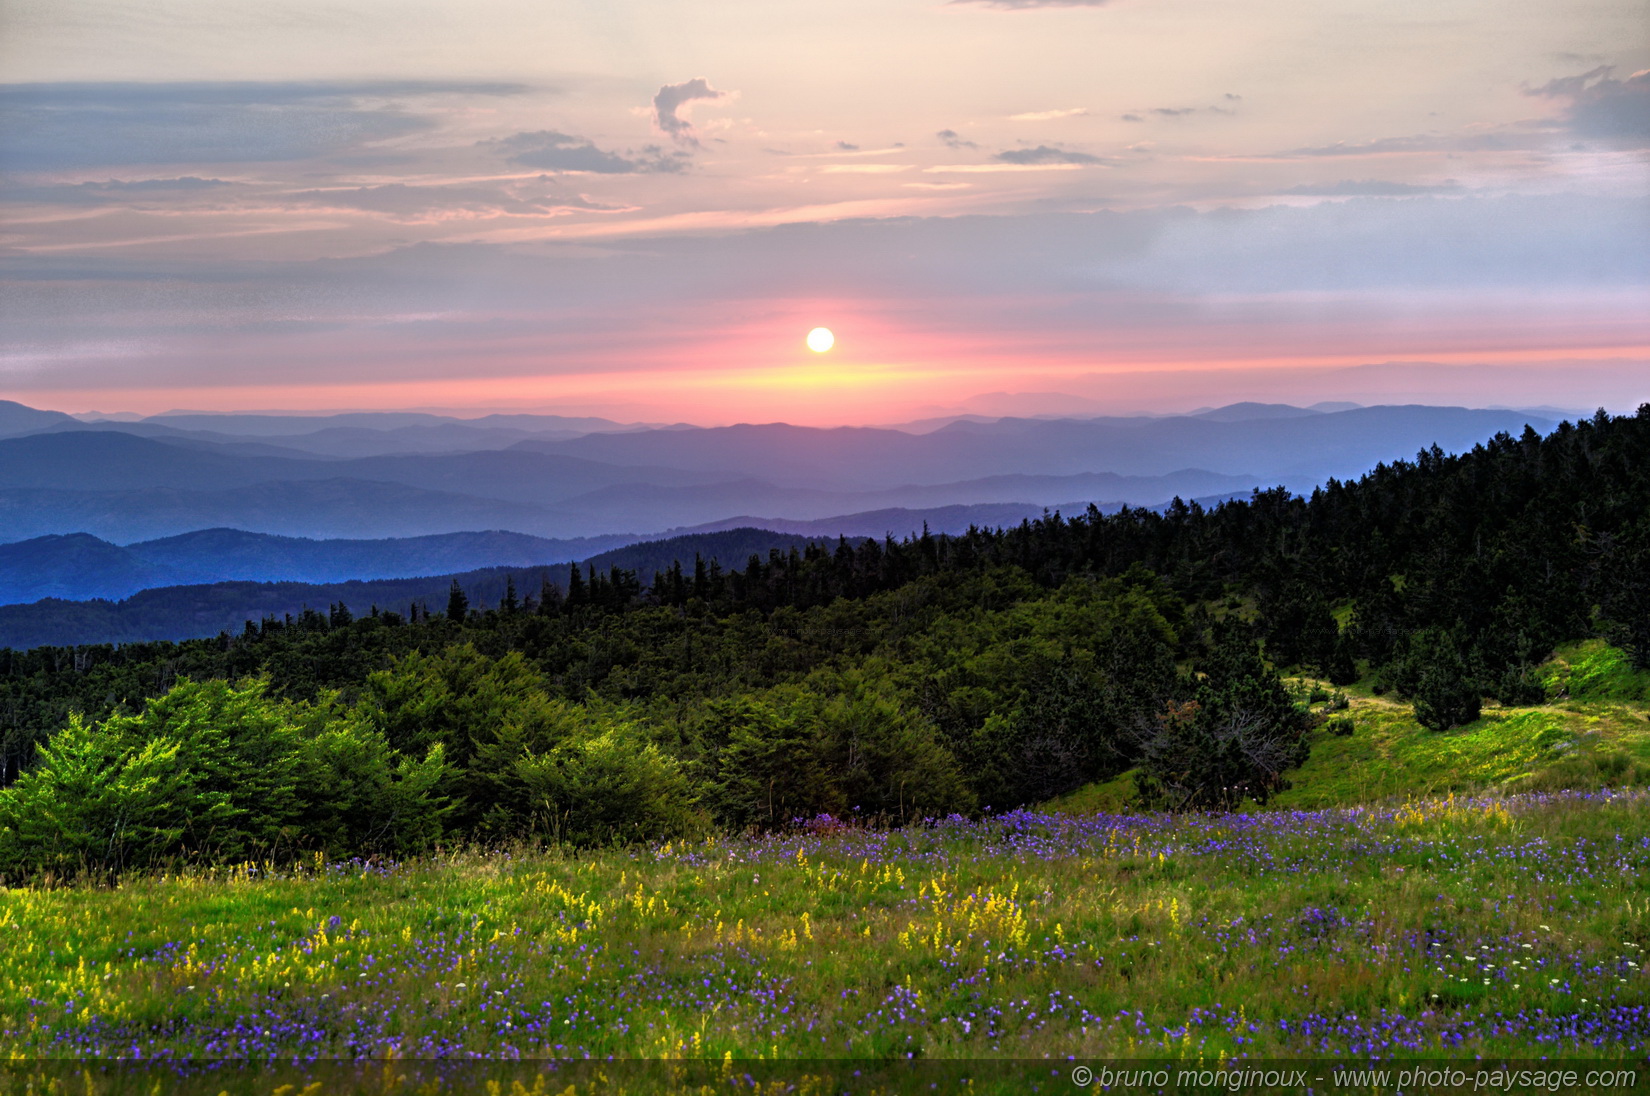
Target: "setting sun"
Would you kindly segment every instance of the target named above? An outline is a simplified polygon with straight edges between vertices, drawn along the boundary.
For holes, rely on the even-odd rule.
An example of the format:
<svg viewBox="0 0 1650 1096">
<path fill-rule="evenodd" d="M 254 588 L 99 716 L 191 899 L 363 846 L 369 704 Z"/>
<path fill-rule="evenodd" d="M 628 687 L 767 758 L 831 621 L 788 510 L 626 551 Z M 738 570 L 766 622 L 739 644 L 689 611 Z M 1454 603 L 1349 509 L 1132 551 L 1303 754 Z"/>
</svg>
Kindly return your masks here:
<svg viewBox="0 0 1650 1096">
<path fill-rule="evenodd" d="M 833 333 L 826 327 L 817 327 L 810 331 L 806 338 L 806 343 L 811 350 L 817 353 L 822 353 L 831 349 L 835 341 Z"/>
</svg>

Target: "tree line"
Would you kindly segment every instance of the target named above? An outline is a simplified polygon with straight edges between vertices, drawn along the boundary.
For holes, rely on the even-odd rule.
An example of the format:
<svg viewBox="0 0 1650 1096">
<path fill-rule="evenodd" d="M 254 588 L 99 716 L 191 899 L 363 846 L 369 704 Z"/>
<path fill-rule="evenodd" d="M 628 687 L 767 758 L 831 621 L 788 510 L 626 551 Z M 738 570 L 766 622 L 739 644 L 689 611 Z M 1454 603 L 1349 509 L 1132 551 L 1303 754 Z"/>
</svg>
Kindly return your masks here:
<svg viewBox="0 0 1650 1096">
<path fill-rule="evenodd" d="M 1531 671 L 1558 642 L 1602 634 L 1646 666 L 1650 649 L 1650 404 L 1631 416 L 1598 415 L 1545 436 L 1500 436 L 1454 457 L 1434 449 L 1297 498 L 1280 489 L 1207 509 L 1193 504 L 1030 520 L 1015 528 L 776 548 L 734 567 L 697 557 L 652 572 L 569 567 L 568 578 L 476 605 L 456 582 L 443 608 L 308 611 L 202 641 L 0 652 L 0 872 L 149 863 L 180 856 L 280 855 L 305 849 L 400 854 L 445 841 L 501 841 L 523 836 L 598 843 L 724 828 L 781 826 L 822 813 L 897 820 L 1030 804 L 1133 768 L 1147 804 L 1195 809 L 1268 798 L 1303 758 L 1311 717 L 1277 675 L 1298 668 L 1343 684 L 1362 677 L 1415 702 L 1420 721 L 1437 730 L 1476 719 L 1483 696 L 1525 703 L 1541 699 Z M 247 800 L 254 768 L 275 782 Z"/>
</svg>

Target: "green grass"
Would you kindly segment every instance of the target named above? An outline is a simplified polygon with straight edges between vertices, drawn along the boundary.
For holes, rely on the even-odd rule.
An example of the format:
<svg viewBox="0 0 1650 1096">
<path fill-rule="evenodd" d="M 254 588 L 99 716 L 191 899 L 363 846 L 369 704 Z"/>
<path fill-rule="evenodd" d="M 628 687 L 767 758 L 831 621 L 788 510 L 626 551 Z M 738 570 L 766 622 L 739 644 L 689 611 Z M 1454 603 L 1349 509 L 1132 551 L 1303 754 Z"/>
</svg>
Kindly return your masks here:
<svg viewBox="0 0 1650 1096">
<path fill-rule="evenodd" d="M 1353 735 L 1335 736 L 1326 725 L 1311 732 L 1309 760 L 1289 775 L 1291 786 L 1269 804 L 1280 809 L 1342 806 L 1400 800 L 1409 797 L 1495 790 L 1505 792 L 1645 786 L 1650 777 L 1650 673 L 1632 671 L 1625 654 L 1596 640 L 1561 649 L 1538 673 L 1552 700 L 1534 707 L 1503 707 L 1489 701 L 1480 720 L 1442 732 L 1429 731 L 1416 723 L 1411 704 L 1372 693 L 1368 681 L 1345 688 L 1349 709 L 1328 713 L 1322 703 L 1313 707 L 1331 719 L 1352 718 Z M 1138 809 L 1133 771 L 1110 782 L 1088 786 L 1050 803 L 1051 809 L 1077 814 Z M 1310 686 L 1312 679 L 1296 679 L 1299 686 Z"/>
<path fill-rule="evenodd" d="M 1551 697 L 1580 700 L 1650 702 L 1650 671 L 1634 671 L 1626 653 L 1599 640 L 1593 640 L 1560 649 L 1541 670 L 1539 679 Z"/>
<path fill-rule="evenodd" d="M 541 1073 L 542 1064 L 496 1074 L 525 1092 L 727 1091 L 744 1074 L 821 1093 L 956 1089 L 967 1060 L 1368 1056 L 1638 1057 L 1649 1051 L 1650 847 L 1650 725 L 1608 649 L 1583 644 L 1554 661 L 1571 694 L 1544 707 L 1491 709 L 1475 724 L 1440 734 L 1420 729 L 1407 705 L 1350 688 L 1351 736 L 1314 732 L 1311 759 L 1265 812 L 1176 817 L 1105 814 L 1134 808 L 1132 774 L 1066 797 L 1058 812 L 891 832 L 847 830 L 602 852 L 459 853 L 394 867 L 323 865 L 268 874 L 255 870 L 131 876 L 117 885 L 0 889 L 0 1059 L 26 1059 L 0 1077 L 79 1092 L 200 1092 L 295 1093 L 485 1091 L 484 1078 L 412 1063 L 376 1072 L 255 1071 L 189 1080 L 170 1073 L 72 1076 L 50 1061 L 100 1057 L 409 1058 L 486 1056 L 699 1062 L 698 1072 Z M 910 1075 L 848 1066 L 911 1057 L 937 1063 Z M 1028 1091 L 1021 1075 L 974 1091 Z"/>
<path fill-rule="evenodd" d="M 581 855 L 455 855 L 383 872 L 354 865 L 266 878 L 248 872 L 133 878 L 118 886 L 0 891 L 8 960 L 0 984 L 0 1057 L 199 1056 L 249 1057 L 503 1055 L 722 1060 L 870 1059 L 1295 1057 L 1370 1051 L 1404 1058 L 1462 1054 L 1642 1055 L 1650 1038 L 1640 1007 L 1650 993 L 1643 952 L 1650 947 L 1650 794 L 1423 800 L 1393 809 L 1083 820 L 1047 815 L 888 833 L 853 831 Z"/>
</svg>

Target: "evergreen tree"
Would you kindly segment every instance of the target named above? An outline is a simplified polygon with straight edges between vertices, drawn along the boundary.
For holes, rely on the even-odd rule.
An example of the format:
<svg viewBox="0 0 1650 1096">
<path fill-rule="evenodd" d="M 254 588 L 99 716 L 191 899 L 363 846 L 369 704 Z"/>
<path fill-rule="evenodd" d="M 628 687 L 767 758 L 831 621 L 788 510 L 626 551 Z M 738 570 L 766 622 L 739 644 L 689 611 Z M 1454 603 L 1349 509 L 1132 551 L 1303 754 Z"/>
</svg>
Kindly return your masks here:
<svg viewBox="0 0 1650 1096">
<path fill-rule="evenodd" d="M 463 622 L 468 614 L 468 599 L 456 577 L 451 584 L 446 611 L 447 619 L 456 622 Z"/>
<path fill-rule="evenodd" d="M 1440 731 L 1475 721 L 1481 715 L 1481 693 L 1453 636 L 1443 629 L 1429 629 L 1417 638 L 1415 657 L 1420 669 L 1414 692 L 1414 708 L 1417 721 L 1429 730 Z"/>
</svg>

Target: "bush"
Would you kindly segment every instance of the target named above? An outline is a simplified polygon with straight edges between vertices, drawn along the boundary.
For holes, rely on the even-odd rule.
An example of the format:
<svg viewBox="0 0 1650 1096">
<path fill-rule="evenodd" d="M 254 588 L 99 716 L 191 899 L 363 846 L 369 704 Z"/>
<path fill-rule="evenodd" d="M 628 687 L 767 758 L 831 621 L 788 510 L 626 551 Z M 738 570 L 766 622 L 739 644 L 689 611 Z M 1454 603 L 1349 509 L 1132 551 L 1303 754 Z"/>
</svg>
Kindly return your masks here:
<svg viewBox="0 0 1650 1096">
<path fill-rule="evenodd" d="M 305 843 L 334 855 L 369 853 L 402 856 L 427 850 L 441 838 L 445 818 L 451 808 L 438 790 L 448 774 L 443 745 L 432 745 L 420 761 L 394 752 L 382 732 L 354 720 L 329 723 L 304 743 L 300 757 L 300 795 Z"/>
<path fill-rule="evenodd" d="M 1306 714 L 1292 704 L 1282 682 L 1262 661 L 1252 644 L 1234 632 L 1223 638 L 1212 655 L 1207 678 L 1197 685 L 1194 700 L 1170 704 L 1141 740 L 1142 796 L 1149 805 L 1167 809 L 1232 809 L 1250 797 L 1260 804 L 1288 786 L 1283 773 L 1301 763 L 1308 752 Z"/>
<path fill-rule="evenodd" d="M 1509 706 L 1532 706 L 1544 703 L 1546 699 L 1545 689 L 1530 666 L 1511 666 L 1504 671 L 1497 683 L 1494 696 L 1503 704 Z"/>
<path fill-rule="evenodd" d="M 913 817 L 940 816 L 973 810 L 975 799 L 954 757 L 940 742 L 934 724 L 894 696 L 856 680 L 848 683 L 845 693 L 820 700 L 812 713 L 828 752 L 832 769 L 839 774 L 846 806 L 866 816 L 905 820 Z"/>
<path fill-rule="evenodd" d="M 829 769 L 830 745 L 804 711 L 782 710 L 769 702 L 748 697 L 708 702 L 700 730 L 710 803 L 719 821 L 734 828 L 783 826 L 793 819 L 843 813 L 847 797 Z"/>
<path fill-rule="evenodd" d="M 1422 667 L 1414 693 L 1414 708 L 1417 721 L 1429 730 L 1441 731 L 1478 720 L 1481 713 L 1481 696 L 1477 682 L 1469 676 L 1466 664 L 1452 638 L 1446 633 L 1438 632 L 1435 636 L 1433 649 L 1419 656 Z"/>
<path fill-rule="evenodd" d="M 256 681 L 237 687 L 223 681 L 182 681 L 134 715 L 115 715 L 94 726 L 75 716 L 41 748 L 37 765 L 0 794 L 0 853 L 10 870 L 67 870 L 78 867 L 111 872 L 188 853 L 229 861 L 271 855 L 299 840 L 298 759 L 300 740 L 290 705 L 266 697 L 266 682 Z"/>
<path fill-rule="evenodd" d="M 191 807 L 203 813 L 223 813 L 228 806 L 221 795 L 189 796 L 177 763 L 179 742 L 155 738 L 135 750 L 104 726 L 84 723 L 77 714 L 39 750 L 39 764 L 0 793 L 0 871 L 10 876 L 43 872 L 110 871 L 155 863 L 177 849 Z"/>
<path fill-rule="evenodd" d="M 592 846 L 674 837 L 703 830 L 706 821 L 695 807 L 696 797 L 691 784 L 678 763 L 650 743 L 645 742 L 632 724 L 613 724 L 564 743 L 544 753 L 527 752 L 515 764 L 517 774 L 534 809 L 529 818 L 547 837 L 577 845 Z"/>
</svg>

